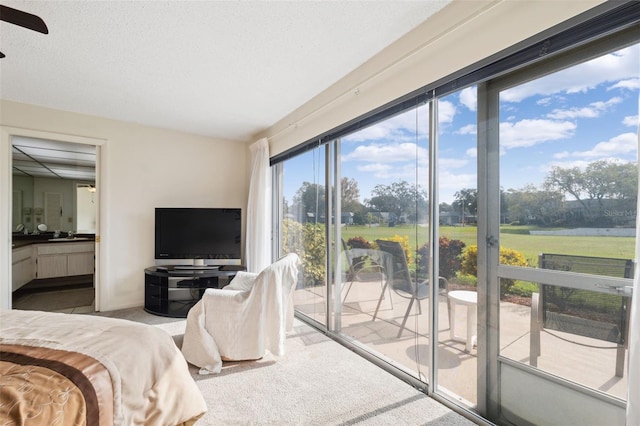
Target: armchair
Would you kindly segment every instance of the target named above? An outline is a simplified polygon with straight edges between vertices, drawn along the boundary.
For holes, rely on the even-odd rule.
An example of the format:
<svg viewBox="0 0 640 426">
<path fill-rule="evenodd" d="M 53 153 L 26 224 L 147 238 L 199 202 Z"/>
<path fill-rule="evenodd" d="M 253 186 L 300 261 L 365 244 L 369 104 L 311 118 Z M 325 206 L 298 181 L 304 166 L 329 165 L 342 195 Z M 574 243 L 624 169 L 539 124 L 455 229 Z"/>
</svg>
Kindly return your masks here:
<svg viewBox="0 0 640 426">
<path fill-rule="evenodd" d="M 257 274 L 239 273 L 228 286 L 222 289 L 207 289 L 201 300 L 196 303 L 188 313 L 182 351 L 187 361 L 200 368 L 200 374 L 220 373 L 223 360 L 252 360 L 262 358 L 267 350 L 277 356 L 281 356 L 285 354 L 284 343 L 288 324 L 292 323 L 293 311 L 290 301 L 291 293 L 297 282 L 300 259 L 296 254 L 291 253 L 284 256 Z"/>
</svg>

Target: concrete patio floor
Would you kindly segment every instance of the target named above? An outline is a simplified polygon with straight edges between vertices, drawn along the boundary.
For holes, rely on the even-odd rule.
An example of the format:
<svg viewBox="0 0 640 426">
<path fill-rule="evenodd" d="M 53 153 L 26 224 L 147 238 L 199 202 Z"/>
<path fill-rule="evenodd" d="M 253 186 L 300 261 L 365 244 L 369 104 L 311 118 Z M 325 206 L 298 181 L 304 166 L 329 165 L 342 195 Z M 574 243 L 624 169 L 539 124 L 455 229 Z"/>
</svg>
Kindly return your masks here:
<svg viewBox="0 0 640 426">
<path fill-rule="evenodd" d="M 385 292 L 377 317 L 373 319 L 381 292 L 381 286 L 379 282 L 354 282 L 346 300 L 343 304 L 340 325 L 343 334 L 365 346 L 406 371 L 425 380 L 429 374 L 428 356 L 431 342 L 428 336 L 430 300 L 422 300 L 420 308 L 415 302 L 408 318 L 405 330 L 399 338 L 398 333 L 409 302 L 394 292 Z M 541 335 L 541 354 L 538 359 L 538 368 L 552 374 L 622 399 L 626 399 L 627 377 L 615 377 L 616 344 L 556 331 L 543 331 Z M 438 383 L 441 390 L 471 408 L 477 403 L 477 347 L 466 353 L 464 341 L 451 340 L 446 296 L 440 296 L 438 302 Z M 530 323 L 531 307 L 507 302 L 500 302 L 500 356 L 529 365 Z M 321 323 L 326 324 L 326 305 L 323 294 L 324 286 L 294 290 L 294 302 L 296 310 Z M 456 336 L 466 336 L 467 309 L 459 304 L 455 311 Z"/>
</svg>

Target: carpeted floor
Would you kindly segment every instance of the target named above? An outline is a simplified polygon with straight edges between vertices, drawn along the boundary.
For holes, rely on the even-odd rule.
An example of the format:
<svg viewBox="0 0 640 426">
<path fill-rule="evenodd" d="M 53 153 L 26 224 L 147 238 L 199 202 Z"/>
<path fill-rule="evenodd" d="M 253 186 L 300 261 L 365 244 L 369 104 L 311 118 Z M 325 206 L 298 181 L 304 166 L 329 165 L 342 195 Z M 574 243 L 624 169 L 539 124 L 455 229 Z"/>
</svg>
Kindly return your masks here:
<svg viewBox="0 0 640 426">
<path fill-rule="evenodd" d="M 190 366 L 191 373 L 207 401 L 208 411 L 196 426 L 222 425 L 469 425 L 473 423 L 303 323 L 296 319 L 293 332 L 287 338 L 285 356 L 278 359 L 269 354 L 259 361 L 225 362 L 221 373 L 217 375 L 199 376 L 197 368 Z M 161 317 L 148 314 L 141 307 L 96 314 L 152 324 L 163 329 L 173 336 L 178 346 L 182 343 L 185 320 Z"/>
</svg>

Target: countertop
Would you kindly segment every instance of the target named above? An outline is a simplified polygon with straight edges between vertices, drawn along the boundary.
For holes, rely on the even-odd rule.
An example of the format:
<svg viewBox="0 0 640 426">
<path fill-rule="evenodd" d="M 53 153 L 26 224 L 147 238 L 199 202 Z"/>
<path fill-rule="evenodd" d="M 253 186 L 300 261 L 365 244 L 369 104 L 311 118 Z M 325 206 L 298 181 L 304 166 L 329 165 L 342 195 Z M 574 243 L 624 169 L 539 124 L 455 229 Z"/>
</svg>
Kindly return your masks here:
<svg viewBox="0 0 640 426">
<path fill-rule="evenodd" d="M 27 246 L 35 244 L 53 244 L 82 242 L 95 241 L 95 234 L 76 234 L 74 239 L 66 239 L 66 233 L 61 234 L 61 238 L 57 239 L 53 239 L 53 233 L 50 232 L 40 233 L 41 234 L 31 235 L 32 234 L 27 235 L 14 233 L 12 236 L 12 247 L 13 249 Z"/>
</svg>

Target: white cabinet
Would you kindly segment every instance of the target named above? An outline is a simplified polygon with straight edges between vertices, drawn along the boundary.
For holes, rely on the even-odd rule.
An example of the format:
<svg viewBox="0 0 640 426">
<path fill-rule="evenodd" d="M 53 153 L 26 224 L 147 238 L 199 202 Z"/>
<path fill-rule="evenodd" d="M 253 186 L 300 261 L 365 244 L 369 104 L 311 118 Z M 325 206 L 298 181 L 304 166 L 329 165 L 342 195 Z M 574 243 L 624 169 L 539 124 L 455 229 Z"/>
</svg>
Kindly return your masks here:
<svg viewBox="0 0 640 426">
<path fill-rule="evenodd" d="M 36 271 L 37 278 L 47 278 L 58 277 L 67 275 L 67 255 L 47 255 L 43 256 L 39 255 L 37 258 L 37 273 Z"/>
<path fill-rule="evenodd" d="M 35 271 L 33 253 L 33 247 L 30 245 L 13 249 L 12 254 L 12 292 L 23 286 L 35 278 Z"/>
<path fill-rule="evenodd" d="M 37 279 L 65 276 L 82 275 L 94 273 L 94 261 L 95 243 L 93 241 L 81 243 L 79 242 L 63 243 L 58 242 L 54 243 L 36 245 L 37 260 L 36 275 Z"/>
<path fill-rule="evenodd" d="M 93 274 L 95 269 L 94 264 L 94 251 L 93 248 L 90 252 L 86 252 L 70 254 L 67 257 L 67 275 L 82 275 Z"/>
</svg>

